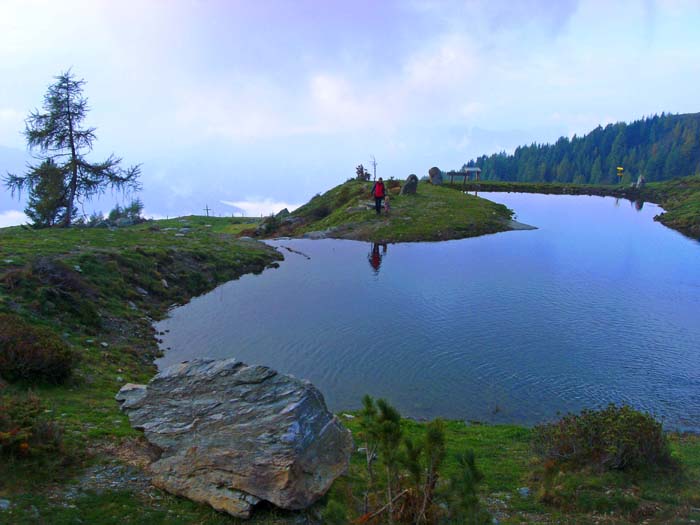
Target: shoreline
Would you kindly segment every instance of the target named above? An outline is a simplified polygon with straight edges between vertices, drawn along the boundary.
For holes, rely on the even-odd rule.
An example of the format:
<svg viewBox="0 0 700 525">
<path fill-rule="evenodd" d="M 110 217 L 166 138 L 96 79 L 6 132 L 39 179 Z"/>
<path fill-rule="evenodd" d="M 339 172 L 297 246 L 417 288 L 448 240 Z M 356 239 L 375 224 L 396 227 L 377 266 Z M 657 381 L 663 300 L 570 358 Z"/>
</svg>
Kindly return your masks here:
<svg viewBox="0 0 700 525">
<path fill-rule="evenodd" d="M 653 203 L 662 207 L 662 212 L 653 219 L 693 240 L 700 240 L 700 176 L 692 176 L 645 184 L 642 188 L 633 187 L 582 185 L 563 183 L 488 181 L 469 182 L 465 184 L 451 183 L 444 184 L 448 188 L 459 191 L 508 192 L 565 195 L 580 195 L 623 198 L 632 202 L 640 201 Z"/>
</svg>

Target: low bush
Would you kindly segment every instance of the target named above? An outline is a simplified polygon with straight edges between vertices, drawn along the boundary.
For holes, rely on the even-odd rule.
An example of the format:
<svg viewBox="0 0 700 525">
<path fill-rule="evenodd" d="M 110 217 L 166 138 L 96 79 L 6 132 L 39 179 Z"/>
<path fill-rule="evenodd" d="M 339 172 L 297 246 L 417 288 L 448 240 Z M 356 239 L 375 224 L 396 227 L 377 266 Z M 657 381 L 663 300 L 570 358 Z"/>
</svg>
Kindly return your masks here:
<svg viewBox="0 0 700 525">
<path fill-rule="evenodd" d="M 0 314 L 0 376 L 9 381 L 25 380 L 31 382 L 48 382 L 57 383 L 62 382 L 70 376 L 76 363 L 76 354 L 53 332 L 47 328 L 39 327 L 30 324 L 17 315 L 7 314 Z"/>
<path fill-rule="evenodd" d="M 578 414 L 570 414 L 553 423 L 538 426 L 534 428 L 533 444 L 536 453 L 546 461 L 578 467 L 590 467 L 601 470 L 622 470 L 646 467 L 668 467 L 672 462 L 669 443 L 660 423 L 649 414 L 641 412 L 625 405 L 621 406 L 610 404 L 607 408 L 599 410 L 585 410 Z"/>
<path fill-rule="evenodd" d="M 311 211 L 310 215 L 315 219 L 319 220 L 324 218 L 331 214 L 332 210 L 328 205 L 321 205 L 316 207 Z"/>
<path fill-rule="evenodd" d="M 30 393 L 25 395 L 18 396 L 0 395 L 0 454 L 21 457 L 36 455 L 45 452 L 60 451 L 62 442 L 62 433 L 60 427 L 53 421 L 47 417 L 45 408 L 38 397 Z"/>
</svg>

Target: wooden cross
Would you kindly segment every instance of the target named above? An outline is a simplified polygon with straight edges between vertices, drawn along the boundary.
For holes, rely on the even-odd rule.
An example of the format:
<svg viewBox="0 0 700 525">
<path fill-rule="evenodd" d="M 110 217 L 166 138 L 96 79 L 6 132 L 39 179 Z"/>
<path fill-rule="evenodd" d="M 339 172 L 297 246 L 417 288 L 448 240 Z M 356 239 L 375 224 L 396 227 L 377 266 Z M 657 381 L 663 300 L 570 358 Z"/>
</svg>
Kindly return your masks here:
<svg viewBox="0 0 700 525">
<path fill-rule="evenodd" d="M 209 213 L 210 209 L 209 210 L 208 205 L 205 205 L 205 209 L 204 209 L 206 213 L 206 216 L 209 217 Z"/>
</svg>

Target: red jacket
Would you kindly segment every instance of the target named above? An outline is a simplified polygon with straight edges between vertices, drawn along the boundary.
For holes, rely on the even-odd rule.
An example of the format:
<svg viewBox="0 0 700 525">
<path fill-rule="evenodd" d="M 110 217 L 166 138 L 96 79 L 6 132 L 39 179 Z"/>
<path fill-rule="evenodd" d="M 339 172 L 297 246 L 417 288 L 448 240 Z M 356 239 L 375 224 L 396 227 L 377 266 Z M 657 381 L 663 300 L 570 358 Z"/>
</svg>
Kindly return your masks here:
<svg viewBox="0 0 700 525">
<path fill-rule="evenodd" d="M 375 182 L 372 188 L 371 192 L 373 196 L 377 198 L 381 198 L 385 197 L 385 187 L 383 182 Z"/>
</svg>

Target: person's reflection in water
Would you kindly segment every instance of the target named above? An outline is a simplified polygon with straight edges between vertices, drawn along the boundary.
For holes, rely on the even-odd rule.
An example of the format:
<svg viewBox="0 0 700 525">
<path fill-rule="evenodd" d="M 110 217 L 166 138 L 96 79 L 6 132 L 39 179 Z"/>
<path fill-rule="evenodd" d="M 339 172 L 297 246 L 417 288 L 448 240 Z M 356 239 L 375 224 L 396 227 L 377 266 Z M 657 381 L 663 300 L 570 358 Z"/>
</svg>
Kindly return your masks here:
<svg viewBox="0 0 700 525">
<path fill-rule="evenodd" d="M 381 244 L 382 249 L 382 253 L 380 254 L 380 243 L 373 243 L 371 253 L 368 257 L 369 262 L 373 269 L 375 274 L 379 273 L 380 268 L 383 255 L 385 255 L 387 251 L 387 243 Z"/>
</svg>

